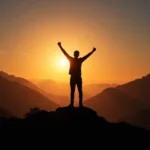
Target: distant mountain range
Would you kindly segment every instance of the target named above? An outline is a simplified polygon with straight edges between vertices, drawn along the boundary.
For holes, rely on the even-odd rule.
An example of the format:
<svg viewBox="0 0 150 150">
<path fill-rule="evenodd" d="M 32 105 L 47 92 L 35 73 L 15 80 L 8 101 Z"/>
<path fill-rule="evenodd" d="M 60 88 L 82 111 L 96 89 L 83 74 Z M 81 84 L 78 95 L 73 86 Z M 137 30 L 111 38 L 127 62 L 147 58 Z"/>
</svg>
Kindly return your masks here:
<svg viewBox="0 0 150 150">
<path fill-rule="evenodd" d="M 33 89 L 45 95 L 47 94 L 42 90 L 35 84 L 34 84 L 30 81 L 24 78 L 13 76 L 15 75 L 9 75 L 8 73 L 1 71 L 0 72 L 0 77 L 2 77 L 7 80 L 11 82 L 14 82 L 25 86 L 31 89 Z"/>
<path fill-rule="evenodd" d="M 36 80 L 36 83 L 38 86 L 39 87 L 49 95 L 49 98 L 53 99 L 57 103 L 62 106 L 65 106 L 69 104 L 70 96 L 70 89 L 69 80 L 68 83 L 61 83 L 54 81 L 50 79 L 46 79 L 48 80 L 41 80 L 37 82 Z M 86 100 L 96 95 L 103 90 L 109 87 L 115 87 L 118 85 L 116 84 L 83 84 L 84 99 L 82 100 Z M 75 99 L 75 103 L 78 103 L 78 92 L 76 87 Z"/>
<path fill-rule="evenodd" d="M 32 108 L 36 107 L 47 110 L 53 110 L 60 106 L 59 105 L 55 103 L 46 96 L 40 92 L 39 93 L 40 89 L 29 81 L 25 79 L 16 77 L 3 72 L 0 72 L 0 108 L 4 108 L 1 110 L 6 110 L 4 111 L 7 112 L 9 112 L 9 115 L 16 116 L 22 116 Z M 5 112 L 3 111 L 0 113 Z M 7 114 L 8 117 L 8 113 L 5 114 Z"/>
<path fill-rule="evenodd" d="M 83 87 L 84 94 L 85 92 L 88 97 L 85 99 L 90 98 L 96 95 L 101 92 L 105 89 L 107 88 L 114 87 L 118 86 L 118 84 L 110 84 L 103 83 L 99 84 L 85 84 Z"/>
<path fill-rule="evenodd" d="M 124 121 L 131 124 L 140 126 L 150 130 L 150 120 L 149 122 L 150 114 L 150 75 L 146 75 L 141 78 L 122 85 L 110 84 L 96 84 L 86 85 L 83 87 L 84 93 L 84 98 L 89 98 L 86 100 L 84 100 L 84 106 L 91 108 L 97 112 L 99 116 L 101 116 L 112 122 Z M 60 84 L 51 80 L 47 80 L 41 81 L 38 85 L 34 84 L 30 81 L 23 78 L 13 76 L 1 71 L 0 74 L 0 116 L 6 116 L 4 117 L 13 116 L 21 117 L 25 114 L 32 108 L 36 107 L 47 111 L 54 110 L 60 106 L 65 106 L 69 104 L 69 97 L 70 89 L 68 92 L 69 86 L 66 84 Z M 76 99 L 77 99 L 76 103 L 78 103 L 78 93 L 76 93 Z"/>
<path fill-rule="evenodd" d="M 104 117 L 110 121 L 116 122 L 119 121 L 126 121 L 132 124 L 135 124 L 139 126 L 143 126 L 149 129 L 150 129 L 150 122 L 148 118 L 148 115 L 150 119 L 150 113 L 148 113 L 150 109 L 150 75 L 148 75 L 141 78 L 122 85 L 120 85 L 114 88 L 108 88 L 104 90 L 100 93 L 84 102 L 84 105 L 93 109 L 100 115 Z"/>
</svg>

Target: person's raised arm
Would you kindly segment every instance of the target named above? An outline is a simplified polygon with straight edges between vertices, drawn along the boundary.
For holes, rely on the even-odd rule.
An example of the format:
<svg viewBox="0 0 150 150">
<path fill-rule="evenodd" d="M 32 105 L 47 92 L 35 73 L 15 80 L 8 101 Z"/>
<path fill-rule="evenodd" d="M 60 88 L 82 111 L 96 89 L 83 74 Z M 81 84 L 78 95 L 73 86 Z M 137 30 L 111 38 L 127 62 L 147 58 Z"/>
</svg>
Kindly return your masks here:
<svg viewBox="0 0 150 150">
<path fill-rule="evenodd" d="M 80 59 L 83 61 L 85 61 L 88 57 L 92 55 L 94 51 L 95 53 L 96 49 L 97 48 L 93 48 L 93 50 L 89 53 Z"/>
<path fill-rule="evenodd" d="M 69 55 L 64 49 L 61 44 L 61 42 L 58 42 L 58 45 L 65 56 L 69 59 L 72 57 L 70 56 Z"/>
</svg>

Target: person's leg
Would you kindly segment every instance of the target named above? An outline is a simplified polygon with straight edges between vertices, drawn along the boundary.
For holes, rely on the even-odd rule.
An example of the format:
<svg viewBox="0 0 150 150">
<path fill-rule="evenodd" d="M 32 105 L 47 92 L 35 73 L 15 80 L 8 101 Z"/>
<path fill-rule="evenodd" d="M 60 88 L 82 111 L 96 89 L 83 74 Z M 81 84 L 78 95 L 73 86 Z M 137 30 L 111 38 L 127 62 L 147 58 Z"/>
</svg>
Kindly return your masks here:
<svg viewBox="0 0 150 150">
<path fill-rule="evenodd" d="M 75 88 L 75 84 L 71 82 L 70 83 L 70 90 L 71 88 L 70 97 L 70 106 L 74 106 L 74 98 Z"/>
<path fill-rule="evenodd" d="M 77 86 L 79 94 L 79 105 L 80 107 L 83 106 L 82 101 L 83 101 L 83 97 L 82 86 L 82 78 L 77 84 Z"/>
</svg>

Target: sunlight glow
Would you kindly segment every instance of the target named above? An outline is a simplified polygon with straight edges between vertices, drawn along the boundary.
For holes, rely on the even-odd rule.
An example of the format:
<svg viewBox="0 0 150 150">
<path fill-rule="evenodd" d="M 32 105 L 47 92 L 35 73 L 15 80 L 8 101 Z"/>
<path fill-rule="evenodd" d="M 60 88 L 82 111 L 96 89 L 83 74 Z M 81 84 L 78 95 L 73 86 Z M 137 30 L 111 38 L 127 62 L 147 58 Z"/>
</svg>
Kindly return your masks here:
<svg viewBox="0 0 150 150">
<path fill-rule="evenodd" d="M 60 58 L 59 63 L 61 67 L 65 67 L 67 64 L 67 60 L 65 59 L 61 59 Z"/>
</svg>

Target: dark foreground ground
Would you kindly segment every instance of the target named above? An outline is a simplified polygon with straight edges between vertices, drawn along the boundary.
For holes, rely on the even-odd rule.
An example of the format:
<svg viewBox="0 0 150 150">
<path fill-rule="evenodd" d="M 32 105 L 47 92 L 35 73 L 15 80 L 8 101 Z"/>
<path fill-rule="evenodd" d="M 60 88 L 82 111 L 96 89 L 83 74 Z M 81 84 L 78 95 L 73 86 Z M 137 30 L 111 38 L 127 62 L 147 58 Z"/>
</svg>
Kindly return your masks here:
<svg viewBox="0 0 150 150">
<path fill-rule="evenodd" d="M 107 121 L 103 118 L 98 116 L 96 112 L 90 109 L 85 107 L 81 108 L 74 108 L 67 107 L 63 108 L 59 108 L 53 112 L 49 112 L 42 110 L 28 113 L 25 118 L 1 118 L 0 123 L 0 133 L 4 133 L 12 137 L 11 133 L 15 131 L 16 136 L 20 132 L 20 138 L 26 133 L 28 138 L 35 136 L 34 139 L 37 138 L 41 141 L 46 138 L 49 139 L 49 143 L 52 137 L 55 142 L 58 142 L 58 146 L 60 141 L 66 140 L 66 145 L 70 145 L 72 143 L 79 145 L 94 146 L 98 148 L 95 149 L 106 149 L 109 145 L 112 148 L 120 147 L 120 149 L 126 148 L 129 149 L 133 148 L 148 149 L 150 148 L 150 132 L 144 129 L 137 127 L 124 123 L 111 123 Z M 14 132 L 13 135 L 14 138 Z"/>
</svg>

